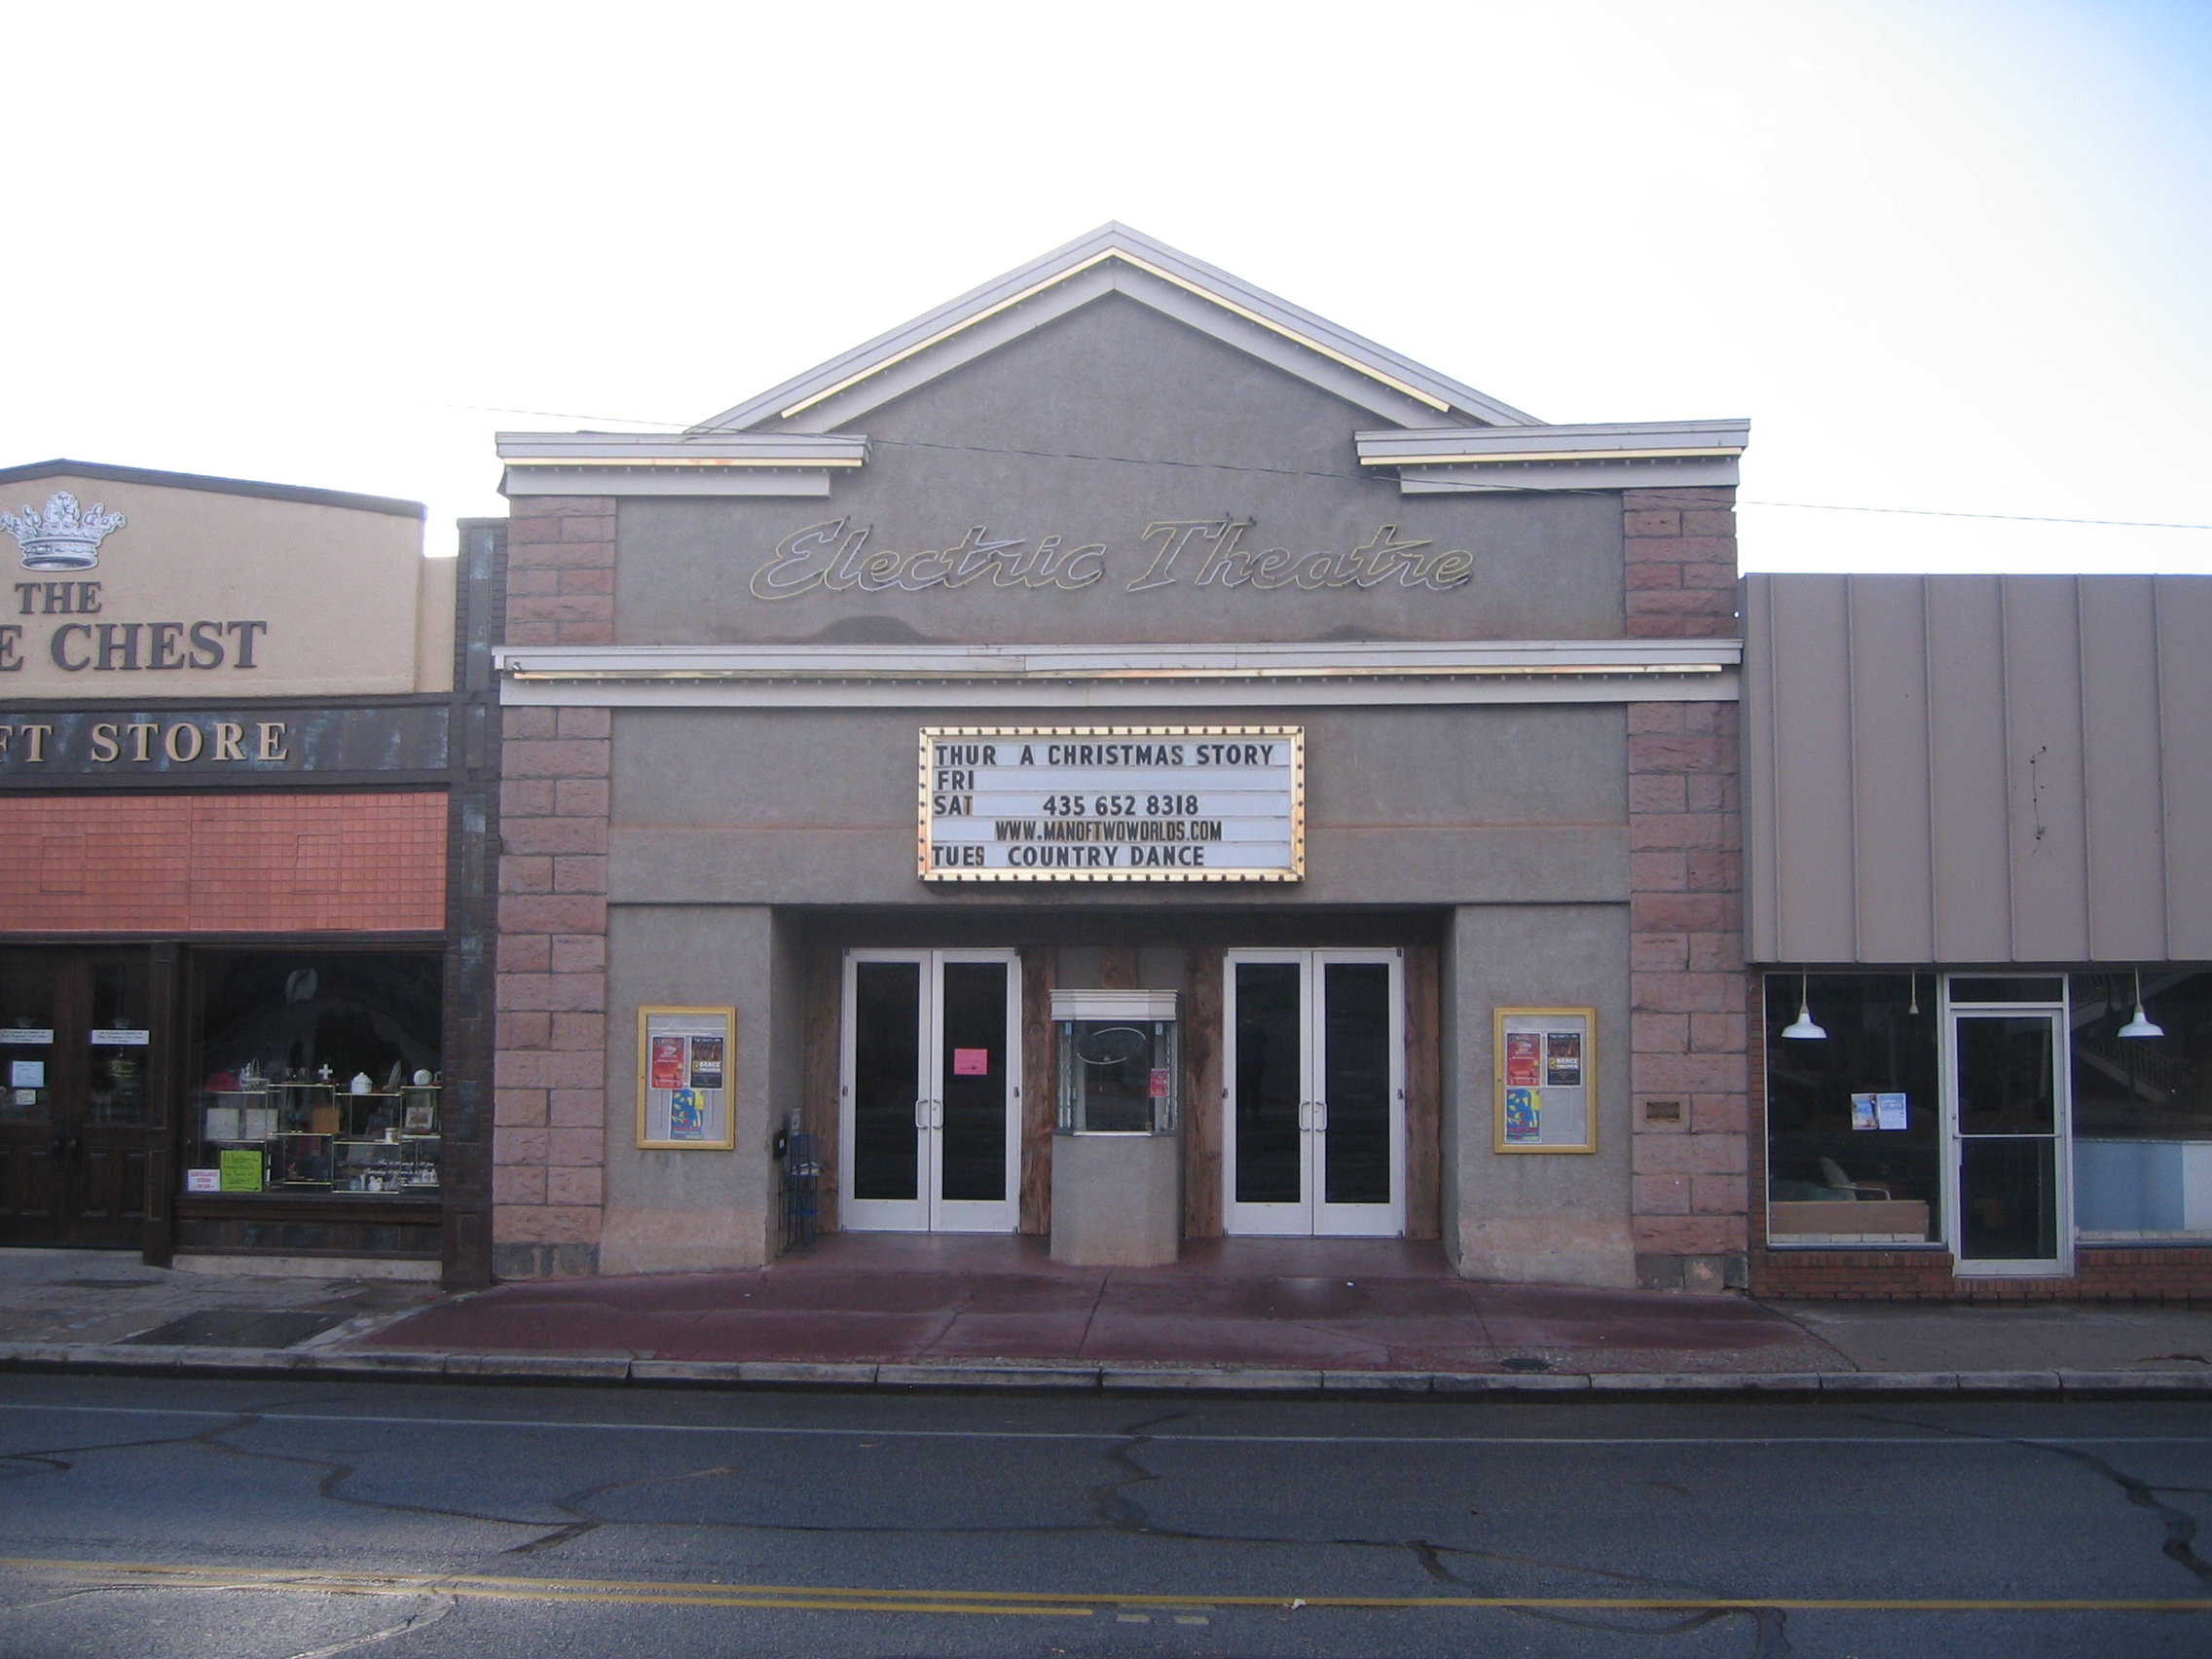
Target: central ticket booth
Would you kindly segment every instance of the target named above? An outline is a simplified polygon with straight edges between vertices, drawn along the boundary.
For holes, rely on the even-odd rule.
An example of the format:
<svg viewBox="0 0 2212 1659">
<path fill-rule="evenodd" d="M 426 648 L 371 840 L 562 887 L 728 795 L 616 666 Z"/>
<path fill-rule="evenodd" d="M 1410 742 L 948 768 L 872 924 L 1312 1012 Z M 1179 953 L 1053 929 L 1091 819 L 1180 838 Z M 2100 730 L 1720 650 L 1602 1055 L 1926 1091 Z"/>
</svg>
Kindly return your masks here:
<svg viewBox="0 0 2212 1659">
<path fill-rule="evenodd" d="M 1433 1239 L 1465 1273 L 1634 1284 L 1641 1257 L 1714 1262 L 1742 1249 L 1742 976 L 1729 952 L 1735 639 L 1729 498 L 1742 422 L 1551 426 L 1122 227 L 1110 227 L 686 432 L 502 436 L 510 518 L 495 1253 L 505 1277 L 753 1266 L 783 1248 L 797 1183 L 823 1231 L 1032 1235 L 1068 1264 L 1153 1266 L 1221 1236 Z M 1652 957 L 1714 1020 L 1682 1035 L 1654 1125 L 1737 1181 L 1733 1215 L 1693 1216 L 1685 1159 L 1642 1226 L 1630 1049 L 1638 938 L 1665 933 Z"/>
</svg>

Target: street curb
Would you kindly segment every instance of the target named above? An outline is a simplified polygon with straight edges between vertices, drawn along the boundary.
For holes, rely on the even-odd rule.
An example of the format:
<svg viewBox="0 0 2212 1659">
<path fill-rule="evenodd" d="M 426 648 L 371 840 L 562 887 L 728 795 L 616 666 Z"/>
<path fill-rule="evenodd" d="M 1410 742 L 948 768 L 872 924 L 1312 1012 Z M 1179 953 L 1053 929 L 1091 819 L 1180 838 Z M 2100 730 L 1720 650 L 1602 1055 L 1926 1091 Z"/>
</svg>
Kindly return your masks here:
<svg viewBox="0 0 2212 1659">
<path fill-rule="evenodd" d="M 2212 1370 L 2181 1372 L 2120 1371 L 1749 1373 L 1435 1373 L 1156 1365 L 1083 1365 L 978 1361 L 851 1363 L 661 1360 L 600 1356 L 309 1348 L 238 1348 L 0 1343 L 0 1372 L 201 1378 L 595 1384 L 748 1389 L 1023 1390 L 1067 1393 L 1200 1393 L 1246 1397 L 1325 1396 L 1401 1399 L 1625 1402 L 1657 1399 L 1753 1399 L 1775 1403 L 1911 1398 L 1969 1399 L 2212 1399 Z"/>
</svg>

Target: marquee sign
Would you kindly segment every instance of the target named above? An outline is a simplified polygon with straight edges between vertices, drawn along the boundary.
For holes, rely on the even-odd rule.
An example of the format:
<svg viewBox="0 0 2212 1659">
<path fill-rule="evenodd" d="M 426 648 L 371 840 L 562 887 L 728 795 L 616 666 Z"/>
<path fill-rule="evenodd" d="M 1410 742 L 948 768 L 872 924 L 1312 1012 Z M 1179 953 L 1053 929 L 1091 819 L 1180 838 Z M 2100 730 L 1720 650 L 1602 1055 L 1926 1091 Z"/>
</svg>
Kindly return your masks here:
<svg viewBox="0 0 2212 1659">
<path fill-rule="evenodd" d="M 1303 728 L 1286 726 L 940 727 L 920 731 L 918 874 L 931 881 L 1297 881 L 1305 875 Z"/>
</svg>

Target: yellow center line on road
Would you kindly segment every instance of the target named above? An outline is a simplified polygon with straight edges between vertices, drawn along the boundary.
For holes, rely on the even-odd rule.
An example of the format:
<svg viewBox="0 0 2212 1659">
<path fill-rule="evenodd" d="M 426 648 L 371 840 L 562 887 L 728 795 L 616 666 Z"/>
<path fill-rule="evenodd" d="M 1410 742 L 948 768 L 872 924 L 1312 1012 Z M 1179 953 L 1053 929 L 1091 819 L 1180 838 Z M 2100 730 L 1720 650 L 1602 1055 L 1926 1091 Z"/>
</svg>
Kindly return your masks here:
<svg viewBox="0 0 2212 1659">
<path fill-rule="evenodd" d="M 1090 1616 L 1099 1606 L 1213 1609 L 1707 1611 L 1757 1610 L 1869 1612 L 2212 1612 L 2212 1598 L 1904 1598 L 1444 1596 L 1211 1595 L 885 1589 L 390 1572 L 242 1567 L 225 1565 L 126 1563 L 0 1557 L 0 1570 L 59 1573 L 183 1588 L 236 1588 L 354 1594 L 410 1595 L 436 1594 L 479 1599 L 864 1611 Z"/>
</svg>

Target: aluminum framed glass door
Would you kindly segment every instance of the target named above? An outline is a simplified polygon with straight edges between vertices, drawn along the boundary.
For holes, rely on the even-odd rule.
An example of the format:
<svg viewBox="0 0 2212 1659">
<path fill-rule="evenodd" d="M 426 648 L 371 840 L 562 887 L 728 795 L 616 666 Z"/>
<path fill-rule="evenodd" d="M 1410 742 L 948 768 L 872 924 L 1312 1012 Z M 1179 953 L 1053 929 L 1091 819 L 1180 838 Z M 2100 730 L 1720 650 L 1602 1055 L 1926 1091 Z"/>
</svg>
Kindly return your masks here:
<svg viewBox="0 0 2212 1659">
<path fill-rule="evenodd" d="M 2072 1272 L 2070 1125 L 2064 1008 L 1950 1005 L 1946 1010 L 1947 1193 L 1951 1244 L 1960 1275 L 2063 1274 Z"/>
<path fill-rule="evenodd" d="M 1019 967 L 1016 952 L 989 950 L 857 950 L 846 953 L 842 1004 L 842 1073 L 840 1090 L 840 1226 L 852 1231 L 1013 1232 L 1017 1228 L 1020 1076 Z"/>
<path fill-rule="evenodd" d="M 1235 950 L 1225 953 L 1223 1164 L 1225 1232 L 1233 1235 L 1397 1236 L 1404 1229 L 1404 1035 L 1402 954 L 1395 950 Z"/>
</svg>

